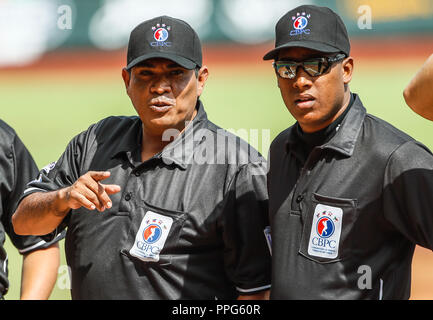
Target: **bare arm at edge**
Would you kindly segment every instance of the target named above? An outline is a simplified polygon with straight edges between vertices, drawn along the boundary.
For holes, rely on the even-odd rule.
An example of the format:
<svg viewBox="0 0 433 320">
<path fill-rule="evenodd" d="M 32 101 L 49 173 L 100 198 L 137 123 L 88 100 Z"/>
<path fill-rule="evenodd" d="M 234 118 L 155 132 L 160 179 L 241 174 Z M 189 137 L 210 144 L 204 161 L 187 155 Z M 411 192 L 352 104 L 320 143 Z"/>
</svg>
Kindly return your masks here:
<svg viewBox="0 0 433 320">
<path fill-rule="evenodd" d="M 58 273 L 58 269 L 60 262 L 60 255 L 58 242 L 47 248 L 39 249 L 23 255 L 22 275 L 21 284 L 21 291 L 20 300 L 45 300 L 49 298 L 56 282 Z"/>
<path fill-rule="evenodd" d="M 406 102 L 409 107 L 418 114 L 425 118 L 433 121 L 433 53 L 426 61 L 409 83 L 403 91 L 403 95 Z"/>
</svg>

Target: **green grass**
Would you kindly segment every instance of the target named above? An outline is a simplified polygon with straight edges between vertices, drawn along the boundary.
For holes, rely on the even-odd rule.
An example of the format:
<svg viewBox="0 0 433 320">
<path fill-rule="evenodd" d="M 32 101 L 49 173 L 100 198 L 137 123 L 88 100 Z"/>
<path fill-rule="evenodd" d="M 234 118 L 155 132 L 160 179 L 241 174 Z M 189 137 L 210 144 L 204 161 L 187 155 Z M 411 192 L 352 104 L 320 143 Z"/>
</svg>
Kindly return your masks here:
<svg viewBox="0 0 433 320">
<path fill-rule="evenodd" d="M 131 115 L 135 113 L 125 93 L 119 70 L 115 70 L 111 73 L 106 71 L 101 75 L 94 71 L 84 71 L 80 74 L 76 71 L 72 74 L 59 71 L 39 74 L 26 72 L 0 74 L 0 88 L 1 106 L 0 117 L 14 127 L 33 155 L 39 168 L 58 158 L 71 138 L 101 118 L 111 115 Z M 226 68 L 212 71 L 202 98 L 209 118 L 222 127 L 236 129 L 269 129 L 271 139 L 294 122 L 283 103 L 272 71 L 258 71 L 242 69 Z M 405 104 L 401 92 L 422 62 L 402 63 L 400 68 L 390 68 L 386 65 L 371 65 L 364 63 L 356 67 L 350 90 L 359 94 L 368 112 L 384 119 L 433 149 L 432 123 L 416 115 Z M 6 248 L 9 255 L 10 289 L 6 299 L 19 299 L 21 267 L 21 257 L 7 239 Z M 62 290 L 56 285 L 50 299 L 70 299 L 69 290 Z M 267 156 L 267 149 L 256 145 L 263 154 Z M 66 263 L 61 241 L 62 265 Z"/>
</svg>

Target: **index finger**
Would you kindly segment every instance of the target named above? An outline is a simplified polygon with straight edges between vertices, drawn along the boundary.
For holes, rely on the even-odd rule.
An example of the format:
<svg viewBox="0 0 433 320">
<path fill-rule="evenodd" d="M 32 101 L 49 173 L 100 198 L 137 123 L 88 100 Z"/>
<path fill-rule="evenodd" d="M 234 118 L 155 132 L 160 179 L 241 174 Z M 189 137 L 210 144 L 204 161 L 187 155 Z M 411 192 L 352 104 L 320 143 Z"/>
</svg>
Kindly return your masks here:
<svg viewBox="0 0 433 320">
<path fill-rule="evenodd" d="M 109 177 L 111 173 L 108 171 L 89 171 L 88 174 L 96 181 L 100 181 L 105 179 Z"/>
</svg>

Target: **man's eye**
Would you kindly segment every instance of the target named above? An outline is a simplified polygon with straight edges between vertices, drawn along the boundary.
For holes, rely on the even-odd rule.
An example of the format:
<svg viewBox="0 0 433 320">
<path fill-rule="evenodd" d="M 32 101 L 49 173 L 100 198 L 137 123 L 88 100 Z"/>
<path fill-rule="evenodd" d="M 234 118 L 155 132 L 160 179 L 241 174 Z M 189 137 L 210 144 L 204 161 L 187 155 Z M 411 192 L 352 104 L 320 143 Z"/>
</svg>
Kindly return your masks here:
<svg viewBox="0 0 433 320">
<path fill-rule="evenodd" d="M 172 75 L 181 75 L 185 72 L 184 71 L 179 69 L 180 70 L 173 70 L 169 73 Z"/>
<path fill-rule="evenodd" d="M 140 76 L 147 76 L 152 75 L 152 72 L 147 70 L 141 70 L 139 73 Z"/>
</svg>

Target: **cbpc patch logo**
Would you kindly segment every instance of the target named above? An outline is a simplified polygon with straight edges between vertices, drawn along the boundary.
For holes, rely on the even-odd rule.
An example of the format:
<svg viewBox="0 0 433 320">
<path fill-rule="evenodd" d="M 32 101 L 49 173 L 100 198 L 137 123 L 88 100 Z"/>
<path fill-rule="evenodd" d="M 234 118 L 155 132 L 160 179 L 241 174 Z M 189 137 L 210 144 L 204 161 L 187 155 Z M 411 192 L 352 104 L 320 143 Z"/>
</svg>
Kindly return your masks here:
<svg viewBox="0 0 433 320">
<path fill-rule="evenodd" d="M 157 40 L 154 42 L 150 42 L 151 46 L 158 47 L 170 47 L 172 43 L 170 42 L 166 42 L 169 36 L 169 32 L 171 29 L 171 27 L 164 24 L 160 25 L 161 24 L 157 24 L 157 25 L 152 27 L 153 32 L 154 30 L 153 36 L 154 40 Z"/>
<path fill-rule="evenodd" d="M 159 240 L 160 236 L 161 238 L 162 230 L 160 226 L 155 224 L 152 224 L 145 228 L 145 229 L 143 233 L 143 238 L 144 242 L 149 243 L 147 244 L 152 244 Z"/>
<path fill-rule="evenodd" d="M 323 238 L 328 238 L 334 233 L 335 227 L 334 222 L 330 219 L 331 218 L 326 216 L 319 219 L 316 225 L 316 230 L 318 235 Z M 327 212 L 323 213 L 321 214 L 327 214 L 325 213 Z"/>
<path fill-rule="evenodd" d="M 130 250 L 131 255 L 145 261 L 150 261 L 155 262 L 159 261 L 159 254 L 163 249 L 171 228 L 173 221 L 172 217 L 165 216 L 151 211 L 147 211 L 141 223 L 135 238 L 134 244 Z"/>
<path fill-rule="evenodd" d="M 343 215 L 343 211 L 341 208 L 318 204 L 315 209 L 312 224 L 308 248 L 308 255 L 332 259 L 338 257 L 338 252 L 341 232 Z"/>
<path fill-rule="evenodd" d="M 311 16 L 310 14 L 306 14 L 305 12 L 300 13 L 302 14 L 299 13 L 298 12 L 296 16 L 292 16 L 293 26 L 294 30 L 290 31 L 290 35 L 292 36 L 304 34 L 310 34 L 310 29 L 306 29 L 306 28 L 308 24 L 308 20 Z"/>
</svg>

